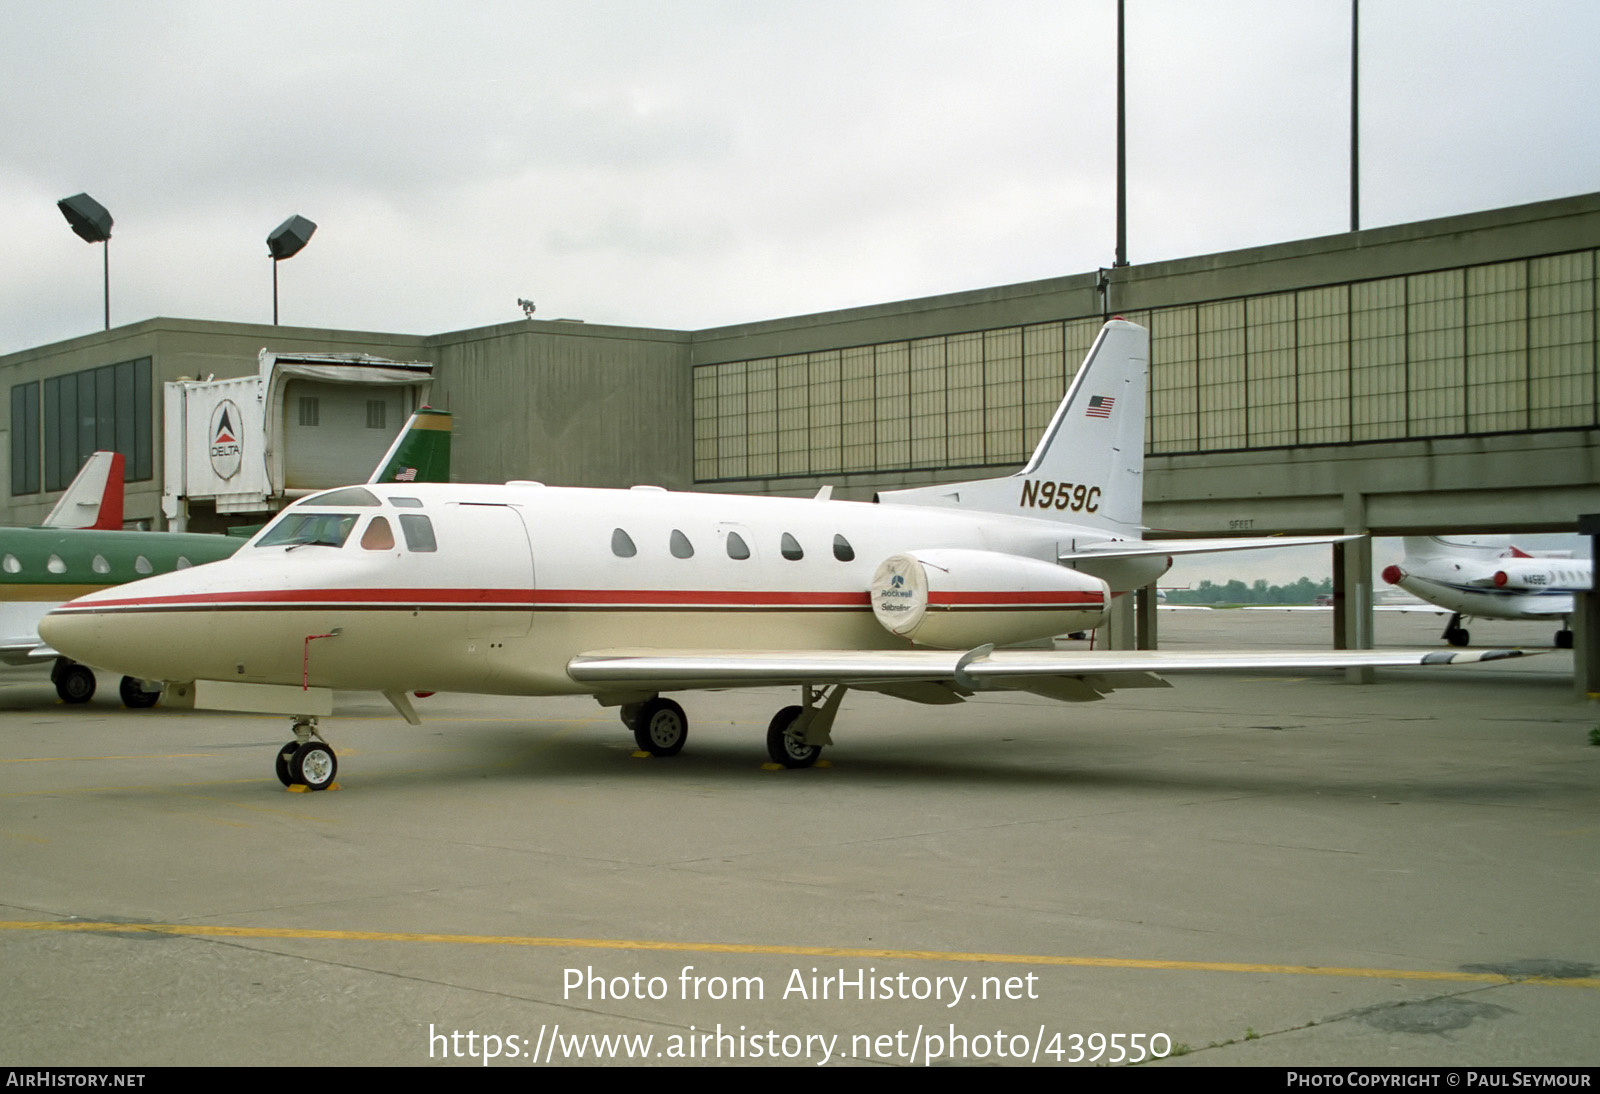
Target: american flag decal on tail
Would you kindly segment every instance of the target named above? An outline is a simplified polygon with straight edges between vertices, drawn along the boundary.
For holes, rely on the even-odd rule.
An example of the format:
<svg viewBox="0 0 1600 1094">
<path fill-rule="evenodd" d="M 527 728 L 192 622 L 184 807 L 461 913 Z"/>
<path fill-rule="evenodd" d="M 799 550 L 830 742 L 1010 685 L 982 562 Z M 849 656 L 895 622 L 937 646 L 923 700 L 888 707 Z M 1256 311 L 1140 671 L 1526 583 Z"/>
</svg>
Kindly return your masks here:
<svg viewBox="0 0 1600 1094">
<path fill-rule="evenodd" d="M 1115 400 L 1114 397 L 1097 395 L 1090 397 L 1088 407 L 1086 411 L 1086 416 L 1100 418 L 1107 418 L 1111 416 Z"/>
</svg>

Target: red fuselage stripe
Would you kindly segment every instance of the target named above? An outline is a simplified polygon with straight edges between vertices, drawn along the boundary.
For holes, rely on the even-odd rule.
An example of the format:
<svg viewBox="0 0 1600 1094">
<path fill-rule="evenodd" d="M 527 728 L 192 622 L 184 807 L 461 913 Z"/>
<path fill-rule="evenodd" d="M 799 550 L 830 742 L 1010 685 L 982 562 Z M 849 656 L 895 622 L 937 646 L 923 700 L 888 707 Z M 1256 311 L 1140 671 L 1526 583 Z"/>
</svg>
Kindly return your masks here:
<svg viewBox="0 0 1600 1094">
<path fill-rule="evenodd" d="M 524 610 L 578 608 L 671 607 L 688 608 L 863 609 L 870 606 L 870 594 L 860 592 L 684 590 L 424 589 L 314 589 L 201 593 L 140 598 L 98 600 L 75 611 L 180 610 L 277 607 L 286 609 L 340 606 L 379 608 L 427 607 L 466 610 Z M 992 592 L 931 592 L 930 607 L 1062 610 L 1102 607 L 1104 603 L 1099 592 L 1053 591 L 1036 592 L 996 591 Z"/>
</svg>

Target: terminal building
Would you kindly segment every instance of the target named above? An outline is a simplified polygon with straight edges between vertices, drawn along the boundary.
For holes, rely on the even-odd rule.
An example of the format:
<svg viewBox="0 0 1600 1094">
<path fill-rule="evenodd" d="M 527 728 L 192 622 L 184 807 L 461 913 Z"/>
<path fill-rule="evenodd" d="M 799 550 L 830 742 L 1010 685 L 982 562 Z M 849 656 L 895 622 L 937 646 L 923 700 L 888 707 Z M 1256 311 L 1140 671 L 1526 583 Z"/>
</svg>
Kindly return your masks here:
<svg viewBox="0 0 1600 1094">
<path fill-rule="evenodd" d="M 1152 535 L 1365 532 L 1376 534 L 1574 530 L 1580 513 L 1600 513 L 1600 344 L 1597 340 L 1600 193 L 1230 252 L 828 312 L 691 331 L 530 320 L 427 336 L 156 318 L 0 357 L 0 382 L 9 393 L 5 523 L 38 523 L 91 450 L 114 447 L 127 455 L 127 517 L 146 526 L 210 530 L 259 520 L 329 478 L 361 479 L 411 407 L 426 401 L 455 415 L 454 477 L 459 481 L 539 480 L 553 485 L 632 486 L 805 495 L 832 484 L 835 497 L 869 499 L 880 489 L 1001 474 L 1025 461 L 1103 320 L 1115 313 L 1152 331 L 1145 518 Z M 249 378 L 261 488 L 191 492 L 205 448 L 184 441 L 177 392 Z M 1371 571 L 1369 546 L 1338 553 L 1336 577 L 1360 590 Z M 303 371 L 269 375 L 269 359 Z"/>
</svg>

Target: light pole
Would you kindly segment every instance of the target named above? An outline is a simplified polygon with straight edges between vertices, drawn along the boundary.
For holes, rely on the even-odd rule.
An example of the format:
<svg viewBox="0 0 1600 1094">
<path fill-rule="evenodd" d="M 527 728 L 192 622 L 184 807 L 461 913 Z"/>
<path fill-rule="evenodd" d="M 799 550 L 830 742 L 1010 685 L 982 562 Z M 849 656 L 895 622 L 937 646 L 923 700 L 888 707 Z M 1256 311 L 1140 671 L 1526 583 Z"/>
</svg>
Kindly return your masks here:
<svg viewBox="0 0 1600 1094">
<path fill-rule="evenodd" d="M 76 235 L 87 242 L 103 244 L 105 330 L 109 330 L 109 241 L 113 224 L 113 218 L 106 208 L 84 192 L 61 200 L 56 203 Z"/>
<path fill-rule="evenodd" d="M 271 232 L 266 240 L 273 262 L 273 325 L 279 325 L 277 266 L 279 262 L 296 254 L 305 246 L 318 226 L 308 219 L 294 214 Z"/>
</svg>

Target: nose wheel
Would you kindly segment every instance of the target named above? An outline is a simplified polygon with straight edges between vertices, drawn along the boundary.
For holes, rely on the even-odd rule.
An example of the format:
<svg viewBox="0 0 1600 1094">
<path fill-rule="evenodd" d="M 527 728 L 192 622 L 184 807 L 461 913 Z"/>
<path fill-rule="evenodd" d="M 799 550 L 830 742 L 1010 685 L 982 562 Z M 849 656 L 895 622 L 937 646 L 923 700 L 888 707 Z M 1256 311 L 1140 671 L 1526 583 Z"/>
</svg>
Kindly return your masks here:
<svg viewBox="0 0 1600 1094">
<path fill-rule="evenodd" d="M 317 730 L 315 718 L 296 719 L 294 726 L 296 740 L 287 743 L 278 752 L 275 762 L 275 775 L 285 787 L 303 786 L 307 791 L 318 791 L 332 788 L 337 771 L 337 758 L 333 749 L 325 741 L 312 739 Z"/>
</svg>

